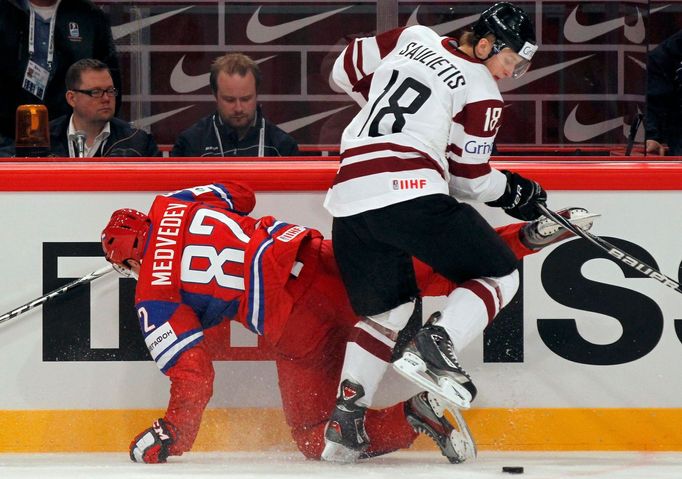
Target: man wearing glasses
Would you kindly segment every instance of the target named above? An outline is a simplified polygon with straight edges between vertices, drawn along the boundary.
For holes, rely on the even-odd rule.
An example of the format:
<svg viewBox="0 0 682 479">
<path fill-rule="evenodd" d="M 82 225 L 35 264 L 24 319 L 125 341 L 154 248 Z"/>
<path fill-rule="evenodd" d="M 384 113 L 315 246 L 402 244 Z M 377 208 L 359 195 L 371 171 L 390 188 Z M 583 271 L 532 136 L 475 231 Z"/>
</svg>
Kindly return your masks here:
<svg viewBox="0 0 682 479">
<path fill-rule="evenodd" d="M 73 108 L 73 113 L 56 119 L 50 123 L 51 151 L 54 156 L 83 158 L 123 156 L 130 157 L 140 157 L 161 156 L 152 135 L 131 126 L 126 122 L 114 117 L 118 93 L 107 65 L 99 60 L 91 59 L 84 59 L 76 62 L 68 69 L 65 80 L 66 86 L 66 101 Z"/>
</svg>

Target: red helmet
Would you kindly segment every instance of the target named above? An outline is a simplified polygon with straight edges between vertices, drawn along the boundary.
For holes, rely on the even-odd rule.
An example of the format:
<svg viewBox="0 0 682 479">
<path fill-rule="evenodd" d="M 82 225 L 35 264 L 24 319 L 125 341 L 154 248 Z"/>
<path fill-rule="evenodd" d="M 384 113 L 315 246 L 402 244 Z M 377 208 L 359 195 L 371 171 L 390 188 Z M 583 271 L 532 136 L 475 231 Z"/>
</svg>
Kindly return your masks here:
<svg viewBox="0 0 682 479">
<path fill-rule="evenodd" d="M 113 212 L 109 222 L 102 232 L 101 238 L 102 244 L 106 259 L 113 264 L 123 264 L 126 260 L 131 259 L 140 262 L 151 222 L 147 215 L 132 209 L 120 209 Z"/>
</svg>

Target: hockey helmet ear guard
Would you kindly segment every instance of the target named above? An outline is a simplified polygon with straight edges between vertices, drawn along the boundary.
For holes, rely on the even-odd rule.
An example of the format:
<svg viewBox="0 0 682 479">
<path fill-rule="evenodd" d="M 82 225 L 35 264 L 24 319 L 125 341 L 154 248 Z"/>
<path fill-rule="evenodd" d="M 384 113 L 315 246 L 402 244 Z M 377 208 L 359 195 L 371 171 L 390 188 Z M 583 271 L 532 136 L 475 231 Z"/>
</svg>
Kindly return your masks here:
<svg viewBox="0 0 682 479">
<path fill-rule="evenodd" d="M 473 27 L 473 32 L 476 38 L 482 38 L 489 34 L 494 35 L 495 39 L 490 57 L 495 55 L 505 48 L 510 48 L 522 58 L 515 67 L 512 76 L 517 78 L 524 74 L 530 66 L 530 62 L 537 49 L 534 28 L 530 19 L 524 10 L 510 3 L 502 2 L 493 5 L 483 12 Z"/>
<path fill-rule="evenodd" d="M 109 222 L 102 232 L 101 237 L 102 246 L 107 260 L 112 264 L 120 266 L 122 265 L 127 266 L 126 261 L 131 259 L 140 262 L 146 243 L 147 236 L 151 225 L 150 219 L 144 214 L 138 211 L 131 209 L 119 209 L 113 213 Z"/>
</svg>

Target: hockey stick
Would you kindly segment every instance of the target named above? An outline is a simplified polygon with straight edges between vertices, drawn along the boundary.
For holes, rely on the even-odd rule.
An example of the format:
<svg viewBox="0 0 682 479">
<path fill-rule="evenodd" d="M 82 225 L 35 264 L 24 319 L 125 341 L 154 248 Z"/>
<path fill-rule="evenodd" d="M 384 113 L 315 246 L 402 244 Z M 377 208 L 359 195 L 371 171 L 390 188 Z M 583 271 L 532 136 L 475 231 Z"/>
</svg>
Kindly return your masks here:
<svg viewBox="0 0 682 479">
<path fill-rule="evenodd" d="M 626 149 L 624 153 L 625 156 L 630 156 L 632 151 L 637 132 L 640 126 L 643 119 L 644 115 L 639 112 L 635 117 L 630 127 L 628 136 Z"/>
<path fill-rule="evenodd" d="M 113 270 L 112 265 L 107 265 L 79 279 L 73 281 L 38 298 L 0 316 L 0 324 L 20 315 L 41 305 L 53 298 L 69 291 L 79 286 L 89 283 L 98 278 L 107 274 Z"/>
<path fill-rule="evenodd" d="M 541 203 L 537 206 L 542 213 L 556 223 L 577 235 L 587 240 L 610 255 L 610 256 L 643 274 L 676 291 L 682 293 L 679 283 L 659 271 L 627 253 L 600 237 L 592 234 L 574 225 L 564 218 L 551 210 L 545 205 Z"/>
</svg>

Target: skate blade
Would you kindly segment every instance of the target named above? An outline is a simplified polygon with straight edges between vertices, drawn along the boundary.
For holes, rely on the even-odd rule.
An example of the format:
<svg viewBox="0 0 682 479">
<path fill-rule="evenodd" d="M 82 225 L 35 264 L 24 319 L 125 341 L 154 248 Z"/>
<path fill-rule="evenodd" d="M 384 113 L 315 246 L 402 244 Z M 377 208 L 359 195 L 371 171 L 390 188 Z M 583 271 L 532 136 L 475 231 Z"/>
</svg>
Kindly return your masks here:
<svg viewBox="0 0 682 479">
<path fill-rule="evenodd" d="M 334 442 L 326 441 L 324 449 L 321 455 L 321 459 L 326 462 L 345 463 L 356 463 L 362 453 L 362 451 L 355 450 Z"/>
<path fill-rule="evenodd" d="M 451 405 L 443 402 L 438 396 L 428 394 L 428 400 L 432 409 L 437 416 L 443 418 L 451 424 L 454 428 L 449 435 L 450 442 L 453 454 L 447 456 L 451 463 L 461 463 L 466 461 L 475 459 L 477 456 L 477 448 L 470 430 L 459 409 L 455 408 Z"/>
<path fill-rule="evenodd" d="M 469 429 L 459 410 L 453 409 L 448 409 L 445 418 L 457 425 L 458 430 L 453 430 L 450 434 L 450 440 L 454 450 L 461 462 L 468 460 L 474 460 L 477 456 L 477 448 Z M 452 419 L 448 417 L 452 415 Z"/>
<path fill-rule="evenodd" d="M 596 218 L 601 217 L 601 214 L 597 213 L 591 213 L 581 208 L 574 208 L 575 217 L 571 214 L 562 214 L 560 215 L 569 221 L 569 222 L 583 230 L 589 230 Z M 573 236 L 574 234 L 561 225 L 554 222 L 549 218 L 543 216 L 545 224 L 538 228 L 538 232 L 545 237 L 549 237 L 560 232 L 568 233 L 568 236 Z"/>
<path fill-rule="evenodd" d="M 469 391 L 452 378 L 444 377 L 440 377 L 434 378 L 427 370 L 425 362 L 418 356 L 410 352 L 405 352 L 403 356 L 394 362 L 393 365 L 396 371 L 425 390 L 440 397 L 445 401 L 450 403 L 457 408 L 464 409 L 470 409 L 472 397 Z"/>
</svg>

